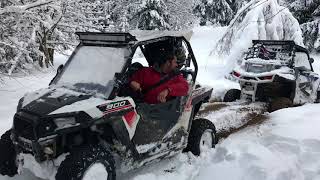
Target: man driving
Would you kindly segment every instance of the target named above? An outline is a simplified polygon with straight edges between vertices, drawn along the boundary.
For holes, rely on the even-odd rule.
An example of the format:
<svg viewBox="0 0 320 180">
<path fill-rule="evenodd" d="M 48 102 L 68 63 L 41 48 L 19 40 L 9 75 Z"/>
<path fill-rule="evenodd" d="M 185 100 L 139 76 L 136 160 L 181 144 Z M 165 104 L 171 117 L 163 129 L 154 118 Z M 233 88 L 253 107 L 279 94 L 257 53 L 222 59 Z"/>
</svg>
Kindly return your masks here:
<svg viewBox="0 0 320 180">
<path fill-rule="evenodd" d="M 171 97 L 183 96 L 187 95 L 188 89 L 188 83 L 183 77 L 181 73 L 176 73 L 177 66 L 178 66 L 177 62 L 177 58 L 173 52 L 168 53 L 162 57 L 162 61 L 156 63 L 151 67 L 146 67 L 141 69 L 134 74 L 133 75 L 130 80 L 130 86 L 133 91 L 143 93 L 143 98 L 144 102 L 152 104 L 162 103 L 168 101 Z M 163 80 L 163 83 L 158 83 Z"/>
</svg>

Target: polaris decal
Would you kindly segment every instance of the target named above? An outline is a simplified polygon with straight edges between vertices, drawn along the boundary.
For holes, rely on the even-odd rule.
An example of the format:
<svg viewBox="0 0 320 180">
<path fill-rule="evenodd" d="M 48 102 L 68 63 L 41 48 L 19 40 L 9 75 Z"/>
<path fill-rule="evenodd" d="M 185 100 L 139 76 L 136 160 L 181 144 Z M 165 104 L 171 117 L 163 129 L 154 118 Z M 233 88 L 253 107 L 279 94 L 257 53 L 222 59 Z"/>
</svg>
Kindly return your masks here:
<svg viewBox="0 0 320 180">
<path fill-rule="evenodd" d="M 129 101 L 127 100 L 123 100 L 121 101 L 113 102 L 97 106 L 98 109 L 103 112 L 104 115 L 109 114 L 111 113 L 120 111 L 132 108 L 133 107 Z"/>
</svg>

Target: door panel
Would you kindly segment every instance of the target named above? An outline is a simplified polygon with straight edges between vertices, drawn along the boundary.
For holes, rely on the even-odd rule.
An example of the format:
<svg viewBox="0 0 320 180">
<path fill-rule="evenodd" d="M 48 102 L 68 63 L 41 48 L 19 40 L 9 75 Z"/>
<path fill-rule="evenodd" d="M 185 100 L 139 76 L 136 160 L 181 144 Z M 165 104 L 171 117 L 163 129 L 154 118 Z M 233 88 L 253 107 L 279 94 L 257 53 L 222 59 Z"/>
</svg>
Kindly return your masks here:
<svg viewBox="0 0 320 180">
<path fill-rule="evenodd" d="M 179 107 L 180 103 L 179 98 L 165 103 L 157 104 L 152 104 L 154 105 L 144 103 L 137 105 L 137 111 L 141 118 L 137 126 L 135 134 L 133 138 L 133 141 L 136 147 L 140 146 L 144 146 L 143 150 L 137 148 L 138 151 L 145 152 L 151 149 L 155 146 L 160 143 L 165 136 L 177 123 L 178 119 L 180 115 Z"/>
</svg>

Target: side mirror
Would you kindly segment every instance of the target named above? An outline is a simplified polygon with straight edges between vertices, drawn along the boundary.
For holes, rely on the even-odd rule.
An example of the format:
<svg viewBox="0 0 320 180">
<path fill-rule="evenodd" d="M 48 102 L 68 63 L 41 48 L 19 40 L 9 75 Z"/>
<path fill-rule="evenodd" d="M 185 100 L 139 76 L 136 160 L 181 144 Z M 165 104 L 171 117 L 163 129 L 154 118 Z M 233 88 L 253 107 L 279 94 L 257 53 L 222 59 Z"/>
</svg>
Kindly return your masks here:
<svg viewBox="0 0 320 180">
<path fill-rule="evenodd" d="M 59 67 L 57 69 L 57 74 L 56 75 L 61 73 L 62 70 L 64 66 L 62 63 L 60 66 L 59 64 Z"/>
<path fill-rule="evenodd" d="M 314 59 L 312 58 L 309 59 L 309 60 L 311 64 L 314 63 Z"/>
</svg>

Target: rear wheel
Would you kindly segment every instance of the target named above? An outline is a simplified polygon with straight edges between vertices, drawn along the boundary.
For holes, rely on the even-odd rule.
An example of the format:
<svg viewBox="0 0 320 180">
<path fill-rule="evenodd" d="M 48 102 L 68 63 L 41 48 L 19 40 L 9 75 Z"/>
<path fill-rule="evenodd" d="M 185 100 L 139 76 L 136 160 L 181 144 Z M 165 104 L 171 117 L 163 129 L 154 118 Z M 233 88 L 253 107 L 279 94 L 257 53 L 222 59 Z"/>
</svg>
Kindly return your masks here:
<svg viewBox="0 0 320 180">
<path fill-rule="evenodd" d="M 193 154 L 198 156 L 202 152 L 214 147 L 217 141 L 216 132 L 216 130 L 214 124 L 210 121 L 206 119 L 197 119 L 192 122 L 192 124 L 188 140 L 188 144 L 186 149 L 187 151 L 191 151 Z"/>
<path fill-rule="evenodd" d="M 72 151 L 61 164 L 56 175 L 56 180 L 92 180 L 90 179 L 99 180 L 116 180 L 115 164 L 114 160 L 110 152 L 104 148 L 98 145 L 88 145 L 73 149 Z"/>
<path fill-rule="evenodd" d="M 317 91 L 317 98 L 315 102 L 316 103 L 320 103 L 320 91 Z"/>
<path fill-rule="evenodd" d="M 1 137 L 0 142 L 0 155 L 1 153 L 0 160 L 0 174 L 2 175 L 6 175 L 11 177 L 17 174 L 16 155 L 15 149 L 12 141 L 10 137 L 11 133 L 11 130 L 7 130 Z"/>
<path fill-rule="evenodd" d="M 236 89 L 231 89 L 227 91 L 223 99 L 223 102 L 233 102 L 237 100 L 238 99 L 240 99 L 241 91 L 242 90 Z"/>
<path fill-rule="evenodd" d="M 293 103 L 291 99 L 284 97 L 279 97 L 274 99 L 270 102 L 269 106 L 269 110 L 267 111 L 272 112 L 273 112 L 280 109 L 291 107 L 293 106 Z"/>
</svg>

